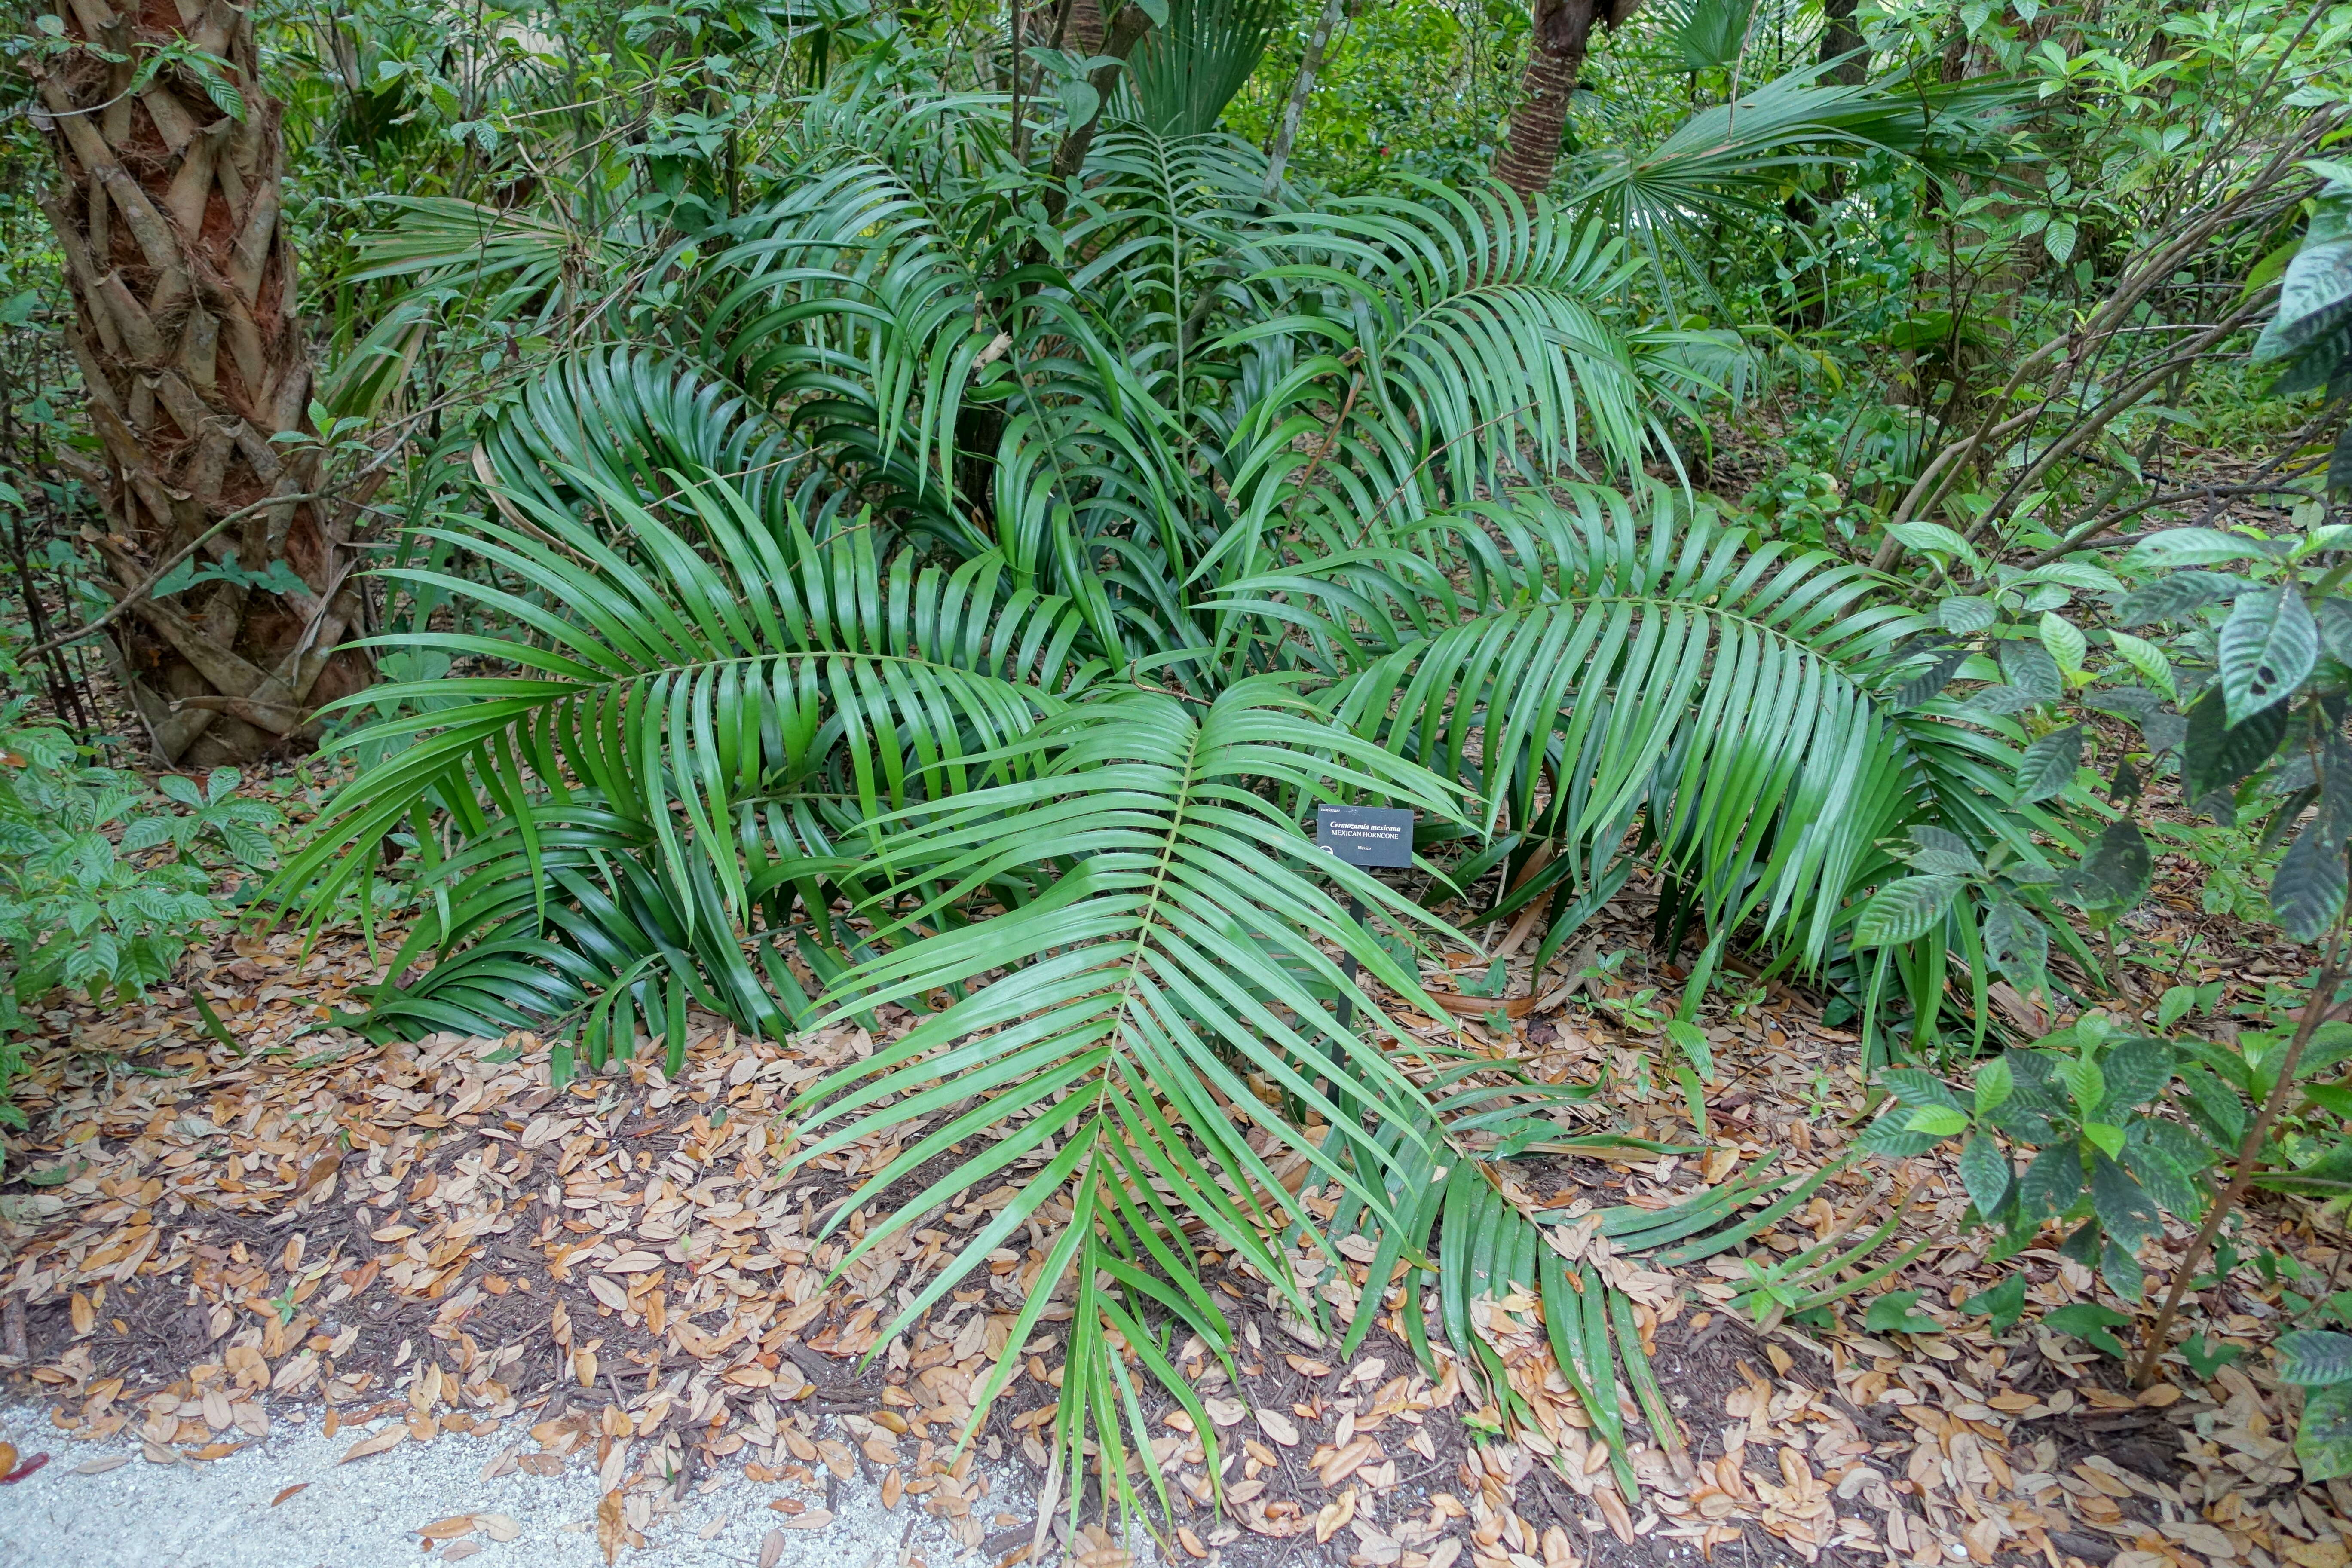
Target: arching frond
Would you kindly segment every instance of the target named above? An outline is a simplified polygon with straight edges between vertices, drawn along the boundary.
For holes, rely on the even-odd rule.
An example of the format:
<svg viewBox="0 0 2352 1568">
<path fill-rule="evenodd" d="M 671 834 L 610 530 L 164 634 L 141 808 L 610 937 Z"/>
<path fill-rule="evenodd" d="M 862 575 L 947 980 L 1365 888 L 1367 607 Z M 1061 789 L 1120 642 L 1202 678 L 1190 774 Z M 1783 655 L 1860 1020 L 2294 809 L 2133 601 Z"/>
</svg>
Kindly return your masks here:
<svg viewBox="0 0 2352 1568">
<path fill-rule="evenodd" d="M 515 671 L 375 689 L 366 698 L 396 714 L 352 737 L 352 746 L 388 753 L 334 797 L 311 844 L 281 873 L 280 897 L 330 898 L 364 873 L 382 837 L 430 805 L 446 810 L 469 844 L 509 835 L 521 860 L 494 856 L 482 875 L 526 873 L 537 904 L 545 908 L 545 828 L 576 813 L 602 826 L 616 818 L 639 839 L 692 928 L 706 877 L 738 923 L 759 891 L 790 883 L 777 867 L 810 852 L 787 814 L 805 805 L 835 836 L 908 803 L 1001 780 L 1004 763 L 996 751 L 1086 685 L 1092 670 L 1075 648 L 1083 623 L 1067 604 L 1011 588 L 992 557 L 948 572 L 900 553 L 885 563 L 866 529 L 816 543 L 792 516 L 772 526 L 726 480 L 677 477 L 671 521 L 593 475 L 572 469 L 564 482 L 594 500 L 600 516 L 579 518 L 529 495 L 502 497 L 515 521 L 423 535 L 467 550 L 524 588 L 520 593 L 437 570 L 394 568 L 389 577 L 512 620 L 523 635 L 511 640 L 431 630 L 384 639 L 462 658 L 496 660 Z M 444 917 L 451 941 L 475 928 Z"/>
<path fill-rule="evenodd" d="M 1507 474 L 1544 479 L 1583 467 L 1583 454 L 1622 472 L 1636 469 L 1657 438 L 1655 393 L 1636 349 L 1604 318 L 1601 302 L 1624 278 L 1622 247 L 1598 226 L 1574 222 L 1546 200 L 1528 207 L 1499 184 L 1466 192 L 1430 184 L 1423 198 L 1358 197 L 1267 218 L 1289 256 L 1260 278 L 1316 285 L 1316 294 L 1296 294 L 1292 313 L 1249 322 L 1234 334 L 1244 341 L 1280 332 L 1323 346 L 1338 362 L 1323 374 L 1343 378 L 1365 406 L 1362 425 L 1336 430 L 1344 462 L 1406 479 L 1431 468 L 1443 476 L 1442 494 L 1464 501 Z M 1399 508 L 1409 520 L 1430 503 L 1416 495 Z M 1266 414 L 1286 416 L 1289 409 L 1271 402 Z"/>
<path fill-rule="evenodd" d="M 911 1223 L 953 1190 L 1004 1173 L 1018 1191 L 908 1303 L 885 1340 L 962 1281 L 1002 1241 L 1053 1203 L 1075 1211 L 975 1408 L 1004 1384 L 1047 1301 L 1067 1296 L 1074 1313 L 1057 1441 L 1074 1475 L 1092 1437 L 1123 1490 L 1128 1441 L 1167 1500 L 1126 1366 L 1098 1351 L 1116 1334 L 1214 1440 L 1193 1392 L 1159 1349 L 1145 1314 L 1170 1313 L 1223 1355 L 1230 1330 L 1201 1277 L 1196 1247 L 1204 1240 L 1260 1269 L 1309 1318 L 1318 1315 L 1270 1245 L 1284 1185 L 1274 1164 L 1287 1155 L 1385 1215 L 1391 1200 L 1343 1152 L 1351 1134 L 1309 1137 L 1306 1116 L 1339 1128 L 1431 1126 L 1423 1093 L 1381 1044 L 1427 1050 L 1391 1027 L 1328 947 L 1408 998 L 1422 997 L 1417 978 L 1343 908 L 1328 877 L 1400 923 L 1420 924 L 1413 906 L 1369 876 L 1319 856 L 1297 822 L 1312 802 L 1359 789 L 1450 817 L 1454 795 L 1434 777 L 1338 727 L 1276 682 L 1241 685 L 1202 710 L 1150 692 L 1107 696 L 1049 719 L 1008 750 L 1028 758 L 1020 781 L 970 794 L 889 835 L 872 868 L 936 890 L 898 921 L 908 930 L 1008 874 L 1050 862 L 1065 869 L 1037 899 L 968 927 L 924 937 L 849 972 L 835 987 L 845 1007 L 918 996 L 1001 967 L 1001 976 L 805 1096 L 803 1163 L 887 1128 L 904 1151 L 840 1208 L 844 1214 L 967 1139 L 995 1142 L 868 1228 L 863 1247 Z M 1267 1105 L 1249 1079 L 1278 1087 L 1292 1110 Z M 1357 1025 L 1340 1025 L 1333 1003 L 1351 999 Z"/>
<path fill-rule="evenodd" d="M 1939 811 L 1921 754 L 1958 738 L 1948 727 L 1899 724 L 1878 694 L 1881 678 L 1924 621 L 1877 598 L 1868 574 L 1823 553 L 1757 542 L 1703 510 L 1683 519 L 1680 494 L 1655 488 L 1641 510 L 1613 493 L 1579 487 L 1563 501 L 1528 493 L 1468 509 L 1431 530 L 1432 563 L 1396 550 L 1370 550 L 1234 586 L 1236 610 L 1302 629 L 1334 676 L 1332 710 L 1363 733 L 1477 791 L 1489 825 L 1558 842 L 1565 853 L 1550 879 L 1565 910 L 1572 889 L 1600 884 L 1638 822 L 1661 865 L 1686 882 L 1717 942 L 1750 917 L 1820 963 L 1853 895 L 1880 866 L 1876 843 Z"/>
</svg>

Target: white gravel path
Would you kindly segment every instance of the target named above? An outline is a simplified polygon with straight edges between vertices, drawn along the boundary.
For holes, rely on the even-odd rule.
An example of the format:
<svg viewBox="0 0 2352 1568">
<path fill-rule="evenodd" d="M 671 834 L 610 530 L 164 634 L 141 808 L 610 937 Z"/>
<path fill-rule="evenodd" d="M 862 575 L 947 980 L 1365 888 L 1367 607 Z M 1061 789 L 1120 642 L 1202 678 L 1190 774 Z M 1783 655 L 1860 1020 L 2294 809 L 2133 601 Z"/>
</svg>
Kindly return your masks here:
<svg viewBox="0 0 2352 1568">
<path fill-rule="evenodd" d="M 136 1440 L 85 1444 L 61 1438 L 38 1410 L 0 1410 L 0 1435 L 28 1455 L 47 1448 L 50 1463 L 21 1482 L 0 1489 L 0 1568 L 436 1568 L 452 1553 L 482 1568 L 602 1568 L 593 1520 L 598 1498 L 595 1468 L 576 1455 L 559 1477 L 541 1478 L 516 1470 L 485 1482 L 484 1467 L 523 1434 L 520 1424 L 485 1439 L 450 1434 L 341 1466 L 336 1462 L 369 1429 L 345 1426 L 332 1439 L 320 1435 L 316 1416 L 298 1424 L 279 1416 L 269 1437 L 214 1463 L 147 1463 Z M 784 1530 L 778 1568 L 975 1568 L 986 1559 L 957 1544 L 908 1498 L 887 1512 L 871 1489 L 855 1481 L 839 1487 L 837 1515 L 823 1531 Z M 766 1504 L 796 1489 L 751 1482 L 735 1468 L 719 1472 L 676 1513 L 655 1519 L 643 1551 L 624 1552 L 623 1563 L 698 1568 L 758 1563 L 764 1538 L 787 1520 Z M 455 1515 L 501 1513 L 520 1528 L 500 1542 L 482 1531 L 425 1550 L 420 1527 Z M 93 1476 L 76 1468 L 118 1456 L 129 1461 Z M 1028 1489 L 1001 1483 L 1006 1501 Z"/>
</svg>

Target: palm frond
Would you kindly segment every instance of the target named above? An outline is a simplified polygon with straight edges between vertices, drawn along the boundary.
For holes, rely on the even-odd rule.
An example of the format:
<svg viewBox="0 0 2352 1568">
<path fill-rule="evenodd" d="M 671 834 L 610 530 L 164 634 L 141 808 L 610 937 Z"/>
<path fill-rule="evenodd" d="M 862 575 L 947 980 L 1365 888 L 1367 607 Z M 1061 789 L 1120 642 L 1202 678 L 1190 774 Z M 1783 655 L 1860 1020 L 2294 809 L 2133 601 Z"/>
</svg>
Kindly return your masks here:
<svg viewBox="0 0 2352 1568">
<path fill-rule="evenodd" d="M 1832 63 L 1803 68 L 1742 91 L 1734 100 L 1695 111 L 1660 143 L 1642 153 L 1606 149 L 1586 163 L 1565 200 L 1570 210 L 1598 220 L 1643 255 L 1670 299 L 1675 283 L 1665 263 L 1675 259 L 1683 277 L 1704 283 L 1707 272 L 1689 250 L 1690 236 L 1731 213 L 1760 214 L 1779 201 L 1785 186 L 1802 171 L 1851 163 L 1874 150 L 1926 160 L 1941 134 L 1961 119 L 1992 110 L 2024 95 L 2023 86 L 2000 79 L 1939 88 L 1902 81 L 1848 84 L 1822 81 Z"/>
<path fill-rule="evenodd" d="M 1171 0 L 1167 22 L 1146 34 L 1129 62 L 1121 108 L 1146 128 L 1166 138 L 1197 136 L 1213 130 L 1227 105 L 1242 90 L 1265 54 L 1274 29 L 1285 20 L 1285 9 L 1275 0 Z"/>
</svg>

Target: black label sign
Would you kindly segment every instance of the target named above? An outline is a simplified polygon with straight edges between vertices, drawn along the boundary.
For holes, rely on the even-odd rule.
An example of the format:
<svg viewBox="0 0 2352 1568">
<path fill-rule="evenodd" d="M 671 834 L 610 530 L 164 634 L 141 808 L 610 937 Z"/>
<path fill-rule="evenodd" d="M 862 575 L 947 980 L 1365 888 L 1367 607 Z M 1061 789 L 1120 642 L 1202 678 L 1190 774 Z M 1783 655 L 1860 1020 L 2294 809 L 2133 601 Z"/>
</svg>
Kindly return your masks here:
<svg viewBox="0 0 2352 1568">
<path fill-rule="evenodd" d="M 1318 806 L 1317 846 L 1349 865 L 1365 868 L 1403 868 L 1412 865 L 1415 816 L 1412 810 L 1325 805 Z"/>
</svg>

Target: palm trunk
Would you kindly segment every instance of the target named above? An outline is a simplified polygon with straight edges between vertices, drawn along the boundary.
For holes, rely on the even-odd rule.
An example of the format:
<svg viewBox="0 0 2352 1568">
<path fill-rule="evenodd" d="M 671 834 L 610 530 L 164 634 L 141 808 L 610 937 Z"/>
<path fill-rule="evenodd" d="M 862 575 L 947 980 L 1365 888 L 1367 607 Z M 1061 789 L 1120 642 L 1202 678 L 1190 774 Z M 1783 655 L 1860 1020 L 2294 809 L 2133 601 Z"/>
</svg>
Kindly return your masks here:
<svg viewBox="0 0 2352 1568">
<path fill-rule="evenodd" d="M 1106 37 L 1105 18 L 1099 0 L 1069 0 L 1066 37 L 1063 46 L 1066 51 L 1083 59 L 1100 54 Z"/>
<path fill-rule="evenodd" d="M 281 496 L 210 542 L 202 555 L 236 572 L 161 598 L 143 595 L 114 628 L 113 660 L 163 761 L 178 767 L 245 761 L 315 736 L 315 710 L 373 679 L 365 656 L 339 647 L 361 613 L 344 516 L 311 497 L 318 475 L 315 447 L 272 438 L 310 430 L 310 365 L 296 308 L 292 249 L 280 224 L 283 148 L 278 105 L 261 90 L 251 10 L 220 0 L 146 0 L 137 15 L 118 15 L 105 0 L 71 0 L 66 35 L 121 58 L 79 48 L 35 65 L 38 122 L 56 154 L 60 178 L 43 204 L 58 237 L 77 317 L 70 335 L 103 457 L 83 473 L 104 508 L 106 532 L 91 541 L 120 599 L 149 582 L 156 567 L 228 514 Z M 177 41 L 226 64 L 212 85 L 184 63 L 165 63 L 138 92 L 126 90 L 159 50 Z"/>
<path fill-rule="evenodd" d="M 1613 28 L 1638 10 L 1641 0 L 1536 0 L 1529 38 L 1528 59 L 1522 77 L 1520 101 L 1513 112 L 1504 146 L 1496 153 L 1492 173 L 1523 198 L 1530 200 L 1549 187 L 1556 166 L 1570 100 L 1588 54 L 1592 28 L 1596 22 Z"/>
</svg>

